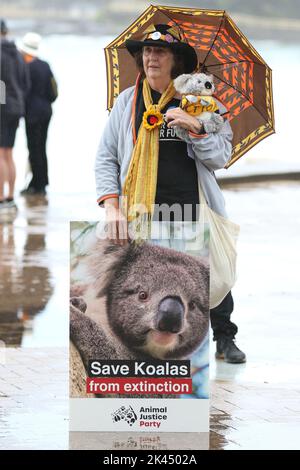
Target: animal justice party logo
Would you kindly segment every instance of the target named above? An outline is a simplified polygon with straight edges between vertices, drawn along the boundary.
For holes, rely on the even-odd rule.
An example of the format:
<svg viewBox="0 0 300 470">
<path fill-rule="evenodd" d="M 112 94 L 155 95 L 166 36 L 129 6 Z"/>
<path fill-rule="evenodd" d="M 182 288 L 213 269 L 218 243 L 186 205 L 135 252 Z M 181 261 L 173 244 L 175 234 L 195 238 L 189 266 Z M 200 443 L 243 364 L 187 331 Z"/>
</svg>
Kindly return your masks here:
<svg viewBox="0 0 300 470">
<path fill-rule="evenodd" d="M 131 406 L 125 407 L 126 406 L 122 406 L 112 414 L 113 423 L 114 422 L 116 423 L 123 420 L 126 421 L 129 426 L 132 426 L 137 420 L 137 416 L 135 412 Z"/>
<path fill-rule="evenodd" d="M 156 408 L 151 406 L 149 407 L 140 407 L 138 416 L 130 404 L 129 406 L 122 406 L 112 413 L 112 419 L 114 423 L 117 423 L 123 421 L 127 422 L 128 425 L 131 426 L 137 421 L 140 428 L 160 428 L 162 422 L 167 421 L 167 407 Z"/>
</svg>

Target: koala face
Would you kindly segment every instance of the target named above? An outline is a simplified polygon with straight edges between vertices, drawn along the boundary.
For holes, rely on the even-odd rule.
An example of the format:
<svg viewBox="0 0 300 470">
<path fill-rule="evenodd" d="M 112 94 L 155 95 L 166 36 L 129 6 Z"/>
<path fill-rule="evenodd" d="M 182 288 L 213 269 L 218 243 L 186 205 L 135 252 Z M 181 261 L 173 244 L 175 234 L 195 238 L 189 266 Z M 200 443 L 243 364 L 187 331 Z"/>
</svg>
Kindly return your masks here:
<svg viewBox="0 0 300 470">
<path fill-rule="evenodd" d="M 107 310 L 108 320 L 111 328 L 116 335 L 130 350 L 134 350 L 139 355 L 145 355 L 163 359 L 172 358 L 182 358 L 188 356 L 200 346 L 208 330 L 209 314 L 209 270 L 203 259 L 194 257 L 165 248 L 145 243 L 139 245 L 131 244 L 127 249 L 125 255 L 118 260 L 111 270 L 112 274 L 101 295 L 107 295 Z"/>
<path fill-rule="evenodd" d="M 200 95 L 209 96 L 213 94 L 215 90 L 215 87 L 213 81 L 213 75 L 209 75 L 202 73 L 196 73 L 194 74 L 183 74 L 177 77 L 174 81 L 174 86 L 177 91 L 181 94 L 187 95 L 190 94 L 200 96 Z"/>
</svg>

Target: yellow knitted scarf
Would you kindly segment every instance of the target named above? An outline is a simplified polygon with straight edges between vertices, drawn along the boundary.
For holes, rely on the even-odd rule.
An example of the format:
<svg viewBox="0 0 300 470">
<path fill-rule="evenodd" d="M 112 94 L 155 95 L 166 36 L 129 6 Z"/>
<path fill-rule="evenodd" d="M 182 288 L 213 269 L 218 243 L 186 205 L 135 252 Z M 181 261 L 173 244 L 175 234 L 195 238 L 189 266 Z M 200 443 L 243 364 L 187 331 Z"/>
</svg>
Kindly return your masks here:
<svg viewBox="0 0 300 470">
<path fill-rule="evenodd" d="M 153 104 L 150 87 L 146 78 L 143 82 L 143 97 L 146 110 L 144 113 L 142 123 L 139 129 L 137 140 L 134 148 L 123 189 L 123 211 L 129 222 L 133 221 L 138 217 L 146 221 L 151 221 L 155 200 L 157 180 L 159 145 L 159 131 L 163 121 L 163 116 L 161 111 L 176 93 L 172 80 L 160 98 L 158 104 Z"/>
</svg>

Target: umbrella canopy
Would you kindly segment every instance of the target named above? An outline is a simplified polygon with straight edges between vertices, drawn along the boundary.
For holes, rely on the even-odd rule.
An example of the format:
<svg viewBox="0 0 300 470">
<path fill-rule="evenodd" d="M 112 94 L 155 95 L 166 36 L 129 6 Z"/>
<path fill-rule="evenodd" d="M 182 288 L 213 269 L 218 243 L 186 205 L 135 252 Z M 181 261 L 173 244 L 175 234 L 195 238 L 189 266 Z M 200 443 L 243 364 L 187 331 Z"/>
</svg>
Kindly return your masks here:
<svg viewBox="0 0 300 470">
<path fill-rule="evenodd" d="M 152 24 L 167 24 L 179 28 L 184 40 L 196 49 L 199 62 L 199 69 L 213 75 L 216 89 L 214 96 L 225 105 L 228 111 L 228 116 L 233 132 L 233 147 L 231 159 L 227 164 L 227 168 L 261 140 L 274 132 L 274 117 L 272 91 L 272 72 L 266 63 L 224 10 L 201 10 L 197 9 L 156 6 L 151 5 L 144 13 L 121 34 L 105 48 L 108 87 L 107 106 L 110 111 L 120 92 L 136 82 L 137 70 L 133 59 L 125 47 L 125 40 L 130 39 L 141 40 L 144 31 Z"/>
</svg>

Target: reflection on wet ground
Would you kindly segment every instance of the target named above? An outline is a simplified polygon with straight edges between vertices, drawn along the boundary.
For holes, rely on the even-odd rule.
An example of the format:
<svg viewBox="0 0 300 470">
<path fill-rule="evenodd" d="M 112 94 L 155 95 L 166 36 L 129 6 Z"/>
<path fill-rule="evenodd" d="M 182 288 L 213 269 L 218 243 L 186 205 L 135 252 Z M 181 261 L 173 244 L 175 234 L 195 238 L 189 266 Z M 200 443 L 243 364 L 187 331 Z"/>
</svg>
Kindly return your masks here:
<svg viewBox="0 0 300 470">
<path fill-rule="evenodd" d="M 236 344 L 247 353 L 248 363 L 240 365 L 225 364 L 214 359 L 215 344 L 211 342 L 211 416 L 210 449 L 299 449 L 300 419 L 299 277 L 300 254 L 299 247 L 300 219 L 299 215 L 300 197 L 300 184 L 288 182 L 228 188 L 225 192 L 229 217 L 241 225 L 241 231 L 238 248 L 238 280 L 233 291 L 235 306 L 233 320 L 240 326 Z M 67 296 L 69 230 L 67 220 L 98 220 L 99 213 L 92 195 L 59 196 L 51 196 L 47 205 L 45 200 L 18 201 L 19 211 L 10 223 L 1 223 L 0 245 L 1 249 L 0 278 L 1 297 L 0 326 L 10 344 L 40 347 L 33 348 L 11 349 L 7 351 L 7 364 L 0 366 L 0 418 L 4 419 L 5 426 L 0 434 L 0 448 L 9 448 L 68 448 L 67 437 L 68 402 L 67 379 L 68 358 L 66 350 L 47 346 L 66 346 L 68 337 Z M 128 445 L 154 445 L 152 441 L 142 441 L 129 433 L 116 436 L 91 437 L 90 444 L 83 435 L 71 435 L 71 445 L 76 448 L 101 445 L 124 448 Z M 156 445 L 180 448 L 186 436 L 175 434 L 169 442 L 163 434 Z M 51 418 L 43 423 L 38 419 L 39 409 L 46 418 L 45 399 L 48 413 L 51 409 Z M 23 437 L 25 425 L 28 438 Z"/>
<path fill-rule="evenodd" d="M 1 215 L 0 236 L 0 296 L 1 300 L 0 311 L 0 336 L 7 346 L 21 346 L 24 332 L 32 329 L 35 316 L 44 311 L 53 292 L 53 283 L 49 269 L 48 257 L 46 247 L 46 237 L 45 222 L 47 218 L 47 201 L 45 198 L 33 201 L 26 201 L 27 214 L 25 221 L 17 212 L 13 210 Z"/>
<path fill-rule="evenodd" d="M 18 199 L 18 211 L 12 210 L 0 213 L 0 338 L 9 346 L 65 346 L 68 335 L 68 328 L 66 312 L 68 290 L 69 254 L 69 220 L 87 216 L 98 218 L 97 205 L 90 195 L 90 211 L 85 208 L 84 203 L 78 196 L 74 198 L 70 195 L 56 195 L 52 197 L 33 196 Z"/>
<path fill-rule="evenodd" d="M 148 433 L 144 433 L 133 432 L 129 433 L 111 432 L 107 433 L 101 432 L 70 432 L 69 443 L 70 449 L 79 450 L 132 450 L 209 450 L 209 433 Z"/>
</svg>

